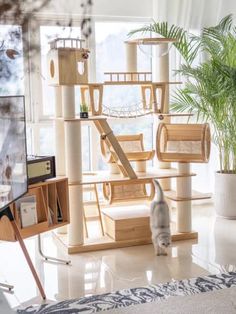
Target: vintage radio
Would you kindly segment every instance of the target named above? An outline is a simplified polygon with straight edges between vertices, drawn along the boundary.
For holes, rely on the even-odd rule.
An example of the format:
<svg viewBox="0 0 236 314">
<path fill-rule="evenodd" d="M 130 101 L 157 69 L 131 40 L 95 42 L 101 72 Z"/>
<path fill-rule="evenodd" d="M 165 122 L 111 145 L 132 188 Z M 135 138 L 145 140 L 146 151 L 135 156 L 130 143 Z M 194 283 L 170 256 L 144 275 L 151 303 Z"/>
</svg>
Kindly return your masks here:
<svg viewBox="0 0 236 314">
<path fill-rule="evenodd" d="M 28 183 L 31 184 L 46 180 L 52 178 L 56 176 L 55 163 L 55 157 L 53 156 L 27 156 L 28 179 Z"/>
</svg>

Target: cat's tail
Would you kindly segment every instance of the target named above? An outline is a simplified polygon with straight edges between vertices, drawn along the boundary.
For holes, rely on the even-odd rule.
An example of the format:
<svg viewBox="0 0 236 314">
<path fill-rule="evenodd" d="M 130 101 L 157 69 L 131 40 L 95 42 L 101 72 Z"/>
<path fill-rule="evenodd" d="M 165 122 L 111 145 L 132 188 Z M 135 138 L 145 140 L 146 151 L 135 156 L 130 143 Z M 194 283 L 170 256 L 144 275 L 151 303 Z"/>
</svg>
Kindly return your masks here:
<svg viewBox="0 0 236 314">
<path fill-rule="evenodd" d="M 158 180 L 156 179 L 152 180 L 154 181 L 154 184 L 156 192 L 156 200 L 159 202 L 163 202 L 164 200 L 164 196 L 163 191 Z"/>
</svg>

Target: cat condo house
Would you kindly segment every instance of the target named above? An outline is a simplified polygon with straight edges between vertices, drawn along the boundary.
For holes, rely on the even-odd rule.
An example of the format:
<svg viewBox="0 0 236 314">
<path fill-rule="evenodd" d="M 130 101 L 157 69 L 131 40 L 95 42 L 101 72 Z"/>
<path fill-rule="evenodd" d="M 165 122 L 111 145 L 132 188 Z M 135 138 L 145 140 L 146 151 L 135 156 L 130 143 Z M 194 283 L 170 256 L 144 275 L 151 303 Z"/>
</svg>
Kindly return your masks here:
<svg viewBox="0 0 236 314">
<path fill-rule="evenodd" d="M 54 87 L 56 100 L 55 117 L 55 138 L 56 146 L 57 174 L 68 177 L 70 205 L 70 224 L 68 230 L 60 229 L 59 233 L 68 233 L 66 242 L 61 238 L 69 253 L 80 252 L 151 243 L 149 220 L 149 206 L 145 211 L 138 206 L 136 210 L 126 210 L 129 203 L 135 201 L 149 201 L 154 197 L 153 179 L 160 179 L 165 190 L 166 197 L 178 203 L 177 212 L 177 229 L 172 229 L 172 240 L 179 240 L 196 238 L 198 234 L 191 229 L 191 200 L 208 197 L 199 193 L 197 198 L 193 195 L 187 186 L 194 175 L 185 165 L 191 162 L 207 162 L 210 151 L 210 134 L 208 125 L 181 125 L 177 128 L 169 122 L 172 116 L 189 116 L 189 114 L 178 114 L 169 112 L 169 85 L 179 83 L 169 81 L 169 65 L 168 46 L 174 39 L 155 38 L 130 41 L 125 42 L 126 48 L 126 72 L 105 72 L 105 81 L 101 83 L 90 83 L 88 77 L 88 60 L 89 50 L 83 47 L 84 41 L 77 39 L 59 39 L 51 42 L 51 48 L 48 54 L 48 83 Z M 101 208 L 106 235 L 102 235 L 99 239 L 87 239 L 84 235 L 84 221 L 83 190 L 90 185 L 102 185 L 104 198 L 108 203 L 118 205 L 125 203 L 126 207 L 106 208 Z M 157 133 L 156 155 L 162 162 L 159 168 L 147 169 L 146 162 L 155 158 L 155 150 L 146 150 L 143 134 L 123 135 L 115 135 L 109 124 L 109 118 L 124 119 L 129 119 L 132 124 L 136 117 L 152 115 Z M 98 171 L 82 174 L 81 141 L 81 124 L 85 121 L 94 125 L 100 136 L 101 153 L 110 170 L 106 172 Z M 142 102 L 134 107 L 109 108 L 103 101 L 103 91 L 113 85 L 121 86 L 139 86 Z M 159 54 L 157 70 L 159 73 L 160 81 L 153 81 L 153 76 L 151 72 L 138 72 L 137 65 L 137 48 L 139 44 L 154 45 L 161 51 L 166 51 Z M 88 103 L 90 114 L 88 119 L 82 119 L 75 114 L 75 85 L 79 85 L 81 92 L 81 103 Z M 177 180 L 177 191 L 173 192 L 170 188 L 170 179 Z M 178 169 L 172 169 L 170 164 L 173 160 L 180 163 Z"/>
</svg>

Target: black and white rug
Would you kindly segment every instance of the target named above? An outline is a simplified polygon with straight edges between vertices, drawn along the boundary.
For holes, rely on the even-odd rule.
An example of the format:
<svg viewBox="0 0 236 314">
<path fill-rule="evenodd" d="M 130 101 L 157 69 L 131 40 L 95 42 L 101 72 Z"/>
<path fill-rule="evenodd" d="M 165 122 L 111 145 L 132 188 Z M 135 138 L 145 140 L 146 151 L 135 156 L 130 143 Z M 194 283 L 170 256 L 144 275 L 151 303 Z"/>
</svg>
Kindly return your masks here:
<svg viewBox="0 0 236 314">
<path fill-rule="evenodd" d="M 97 295 L 75 299 L 67 300 L 50 304 L 44 304 L 36 308 L 32 307 L 17 311 L 18 314 L 34 313 L 41 314 L 57 313 L 58 314 L 72 314 L 81 313 L 86 314 L 95 313 L 106 310 L 128 307 L 128 306 L 142 304 L 160 300 L 164 300 L 170 297 L 177 296 L 186 296 L 233 287 L 236 287 L 236 273 L 231 272 L 218 275 L 213 275 L 177 281 L 173 281 L 165 284 L 150 285 L 150 286 L 135 288 L 121 290 L 116 292 Z"/>
</svg>

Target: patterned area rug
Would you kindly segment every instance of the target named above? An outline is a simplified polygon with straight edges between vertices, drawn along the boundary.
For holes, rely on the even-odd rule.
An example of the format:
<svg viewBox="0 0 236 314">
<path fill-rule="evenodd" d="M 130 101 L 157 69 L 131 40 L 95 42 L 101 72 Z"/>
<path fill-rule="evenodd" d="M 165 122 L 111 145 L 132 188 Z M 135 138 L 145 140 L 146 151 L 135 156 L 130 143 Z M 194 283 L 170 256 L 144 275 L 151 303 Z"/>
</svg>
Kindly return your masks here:
<svg viewBox="0 0 236 314">
<path fill-rule="evenodd" d="M 231 272 L 218 275 L 212 275 L 204 277 L 193 278 L 188 280 L 174 281 L 165 284 L 151 285 L 150 286 L 121 290 L 116 292 L 90 296 L 77 299 L 73 299 L 49 304 L 44 304 L 36 308 L 30 307 L 23 310 L 17 310 L 18 314 L 28 313 L 35 314 L 33 313 L 47 314 L 51 313 L 70 314 L 82 313 L 85 314 L 96 313 L 102 311 L 127 307 L 133 305 L 148 303 L 155 301 L 164 300 L 170 297 L 177 296 L 187 296 L 212 291 L 233 287 L 236 287 L 236 273 Z"/>
</svg>

